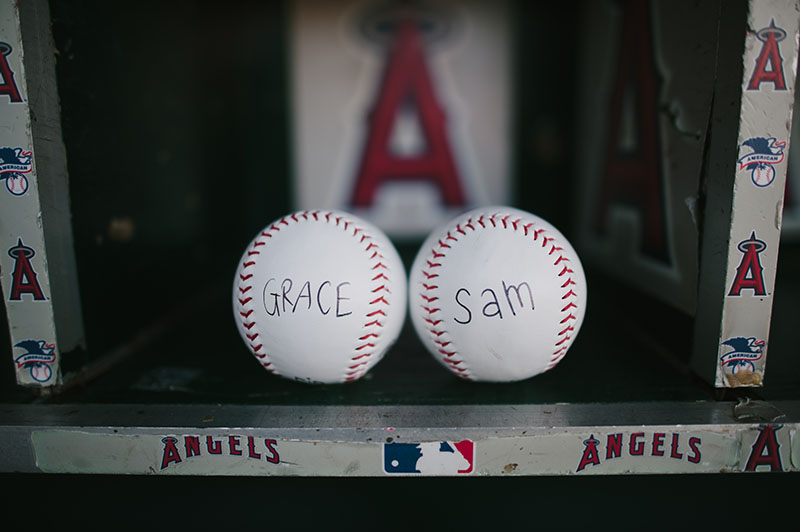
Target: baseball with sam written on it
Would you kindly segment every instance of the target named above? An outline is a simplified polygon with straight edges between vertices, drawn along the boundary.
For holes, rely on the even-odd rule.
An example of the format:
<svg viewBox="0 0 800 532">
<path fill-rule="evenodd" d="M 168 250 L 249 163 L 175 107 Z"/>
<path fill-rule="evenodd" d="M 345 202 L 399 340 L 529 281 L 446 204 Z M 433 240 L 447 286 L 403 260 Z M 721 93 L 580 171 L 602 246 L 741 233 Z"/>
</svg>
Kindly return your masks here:
<svg viewBox="0 0 800 532">
<path fill-rule="evenodd" d="M 577 337 L 584 318 L 587 301 L 587 284 L 580 259 L 568 240 L 552 225 L 534 214 L 510 207 L 498 206 L 471 210 L 444 224 L 432 232 L 422 244 L 411 268 L 409 282 L 410 314 L 415 331 L 425 347 L 438 362 L 460 378 L 471 381 L 509 382 L 523 380 L 551 370 L 562 360 Z"/>
</svg>

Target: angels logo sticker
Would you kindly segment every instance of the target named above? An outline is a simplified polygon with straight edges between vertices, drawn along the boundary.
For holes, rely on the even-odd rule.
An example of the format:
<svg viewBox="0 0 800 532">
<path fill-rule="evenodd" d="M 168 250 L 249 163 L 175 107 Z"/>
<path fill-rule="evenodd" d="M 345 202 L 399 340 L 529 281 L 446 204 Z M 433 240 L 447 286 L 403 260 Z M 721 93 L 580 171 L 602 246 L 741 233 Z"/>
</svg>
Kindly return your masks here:
<svg viewBox="0 0 800 532">
<path fill-rule="evenodd" d="M 728 295 L 738 297 L 742 295 L 742 291 L 747 290 L 752 290 L 752 295 L 757 296 L 767 296 L 766 285 L 760 255 L 767 247 L 766 243 L 757 237 L 754 230 L 748 239 L 739 242 L 737 248 L 742 254 L 742 258 L 738 267 Z"/>
<path fill-rule="evenodd" d="M 186 435 L 179 437 L 170 435 L 162 438 L 163 448 L 160 461 L 160 470 L 164 470 L 171 466 L 179 464 L 189 459 L 210 460 L 216 460 L 228 458 L 239 459 L 245 459 L 272 464 L 281 464 L 277 440 L 269 438 L 261 438 L 250 435 L 239 435 L 231 434 L 222 436 L 202 435 Z"/>
<path fill-rule="evenodd" d="M 758 426 L 758 434 L 753 444 L 744 469 L 746 471 L 752 471 L 767 470 L 771 472 L 780 472 L 785 471 L 780 449 L 781 446 L 777 432 L 785 426 L 781 424 L 773 425 L 772 423 Z"/>
<path fill-rule="evenodd" d="M 12 274 L 12 281 L 9 298 L 9 301 L 23 301 L 23 296 L 30 295 L 33 301 L 45 301 L 46 297 L 39 281 L 37 273 L 33 267 L 31 260 L 36 254 L 35 250 L 31 247 L 24 244 L 21 238 L 18 238 L 17 244 L 8 250 L 8 255 L 15 260 L 15 264 Z"/>
<path fill-rule="evenodd" d="M 429 182 L 438 189 L 445 204 L 460 207 L 466 205 L 466 199 L 447 133 L 445 111 L 437 96 L 425 53 L 421 22 L 408 16 L 392 21 L 396 35 L 387 60 L 385 77 L 368 118 L 368 133 L 353 193 L 352 204 L 357 207 L 367 207 L 373 204 L 379 187 L 386 181 L 401 180 L 420 180 Z M 422 129 L 409 138 L 425 146 L 414 147 L 406 142 L 392 142 L 395 121 L 410 117 L 409 113 L 416 113 L 418 120 L 411 123 Z"/>
<path fill-rule="evenodd" d="M 21 103 L 23 100 L 19 88 L 16 83 L 14 77 L 14 73 L 9 64 L 7 57 L 13 52 L 13 48 L 8 43 L 0 42 L 0 96 L 8 96 L 10 103 Z"/>
<path fill-rule="evenodd" d="M 747 86 L 747 90 L 761 90 L 761 83 L 771 83 L 774 90 L 787 90 L 783 66 L 783 59 L 780 50 L 779 43 L 787 37 L 787 32 L 776 25 L 773 19 L 768 26 L 757 31 L 756 38 L 763 43 L 755 64 L 751 78 Z"/>
<path fill-rule="evenodd" d="M 459 475 L 472 473 L 474 468 L 474 442 L 469 440 L 455 441 L 438 441 L 415 443 L 402 443 L 394 442 L 383 445 L 383 468 L 385 473 L 394 474 L 419 475 Z"/>
<path fill-rule="evenodd" d="M 604 463 L 618 459 L 626 460 L 631 458 L 646 460 L 651 460 L 655 457 L 660 460 L 667 459 L 678 461 L 684 461 L 691 464 L 700 464 L 702 460 L 702 438 L 678 432 L 658 432 L 648 433 L 643 431 L 632 433 L 609 433 L 603 442 L 592 434 L 583 441 L 584 448 L 576 468 L 577 474 L 591 466 L 599 466 Z"/>
<path fill-rule="evenodd" d="M 749 170 L 751 173 L 751 181 L 758 187 L 766 187 L 772 184 L 775 178 L 776 174 L 775 166 L 781 163 L 785 157 L 785 149 L 787 145 L 787 141 L 779 141 L 775 138 L 754 137 L 744 141 L 741 146 L 749 148 L 753 151 L 743 156 L 739 159 L 739 170 Z"/>
<path fill-rule="evenodd" d="M 55 350 L 55 344 L 48 343 L 44 340 L 36 340 L 28 339 L 17 343 L 13 346 L 18 349 L 25 351 L 14 359 L 17 370 L 29 370 L 31 378 L 35 381 L 41 383 L 49 381 L 52 377 L 53 373 L 51 365 L 55 362 L 56 357 Z"/>
<path fill-rule="evenodd" d="M 25 194 L 29 187 L 28 179 L 25 174 L 29 173 L 33 170 L 32 152 L 24 150 L 19 147 L 0 147 L 0 180 L 4 181 L 8 192 L 15 196 L 20 196 Z"/>
<path fill-rule="evenodd" d="M 292 84 L 296 89 L 292 104 L 294 168 L 296 173 L 296 208 L 303 210 L 324 206 L 348 210 L 383 229 L 390 237 L 413 240 L 424 237 L 434 228 L 472 205 L 507 204 L 511 189 L 513 144 L 511 140 L 512 49 L 510 2 L 420 1 L 409 2 L 336 0 L 327 2 L 298 2 L 292 13 Z"/>
</svg>

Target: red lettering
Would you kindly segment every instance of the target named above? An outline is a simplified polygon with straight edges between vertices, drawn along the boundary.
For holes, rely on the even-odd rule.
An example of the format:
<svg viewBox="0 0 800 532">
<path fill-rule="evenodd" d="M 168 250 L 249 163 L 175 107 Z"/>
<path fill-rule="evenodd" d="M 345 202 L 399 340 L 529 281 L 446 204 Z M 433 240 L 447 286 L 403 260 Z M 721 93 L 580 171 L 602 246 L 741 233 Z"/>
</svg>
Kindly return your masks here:
<svg viewBox="0 0 800 532">
<path fill-rule="evenodd" d="M 768 466 L 770 471 L 783 471 L 783 468 L 779 450 L 780 446 L 776 436 L 776 431 L 781 429 L 784 425 L 763 425 L 758 428 L 759 434 L 751 449 L 745 469 L 745 471 L 755 471 L 760 466 Z"/>
<path fill-rule="evenodd" d="M 256 451 L 254 437 L 252 436 L 248 436 L 248 455 L 250 458 L 259 459 L 261 458 L 261 454 Z"/>
<path fill-rule="evenodd" d="M 277 441 L 273 439 L 265 439 L 264 444 L 266 448 L 266 453 L 260 452 L 254 436 L 247 436 L 247 457 L 258 460 L 265 458 L 268 463 L 280 464 L 280 458 L 277 447 Z M 182 463 L 182 459 L 178 447 L 178 438 L 171 436 L 163 438 L 164 447 L 161 464 L 162 470 L 172 464 Z M 187 435 L 183 437 L 186 458 L 202 455 L 200 436 Z M 242 444 L 244 436 L 227 435 L 227 444 L 230 456 L 243 456 Z M 221 455 L 223 451 L 223 440 L 216 440 L 211 436 L 206 436 L 206 447 L 209 455 Z"/>
<path fill-rule="evenodd" d="M 200 455 L 200 441 L 198 436 L 185 436 L 185 440 L 186 458 L 190 457 Z"/>
<path fill-rule="evenodd" d="M 280 457 L 277 450 L 277 444 L 276 440 L 272 439 L 265 439 L 265 445 L 270 454 L 266 457 L 266 461 L 271 463 L 276 464 L 280 463 Z"/>
<path fill-rule="evenodd" d="M 14 74 L 8 62 L 7 57 L 12 51 L 12 47 L 4 42 L 0 42 L 0 79 L 3 81 L 0 84 L 0 95 L 8 96 L 11 103 L 19 103 L 23 101 L 16 83 L 14 79 Z"/>
<path fill-rule="evenodd" d="M 405 19 L 398 23 L 398 28 L 387 62 L 387 67 L 377 101 L 369 116 L 369 131 L 356 181 L 352 202 L 356 206 L 370 206 L 378 189 L 385 180 L 424 180 L 438 186 L 444 203 L 453 207 L 466 204 L 465 198 L 447 137 L 445 114 L 436 97 L 433 84 L 426 61 L 422 37 L 416 21 Z M 423 153 L 410 156 L 399 156 L 393 153 L 390 144 L 390 136 L 399 113 L 403 107 L 410 103 L 415 107 L 426 143 Z"/>
<path fill-rule="evenodd" d="M 579 472 L 590 465 L 598 465 L 600 462 L 597 446 L 599 442 L 592 434 L 589 439 L 583 441 L 585 447 L 581 459 L 575 472 Z"/>
<path fill-rule="evenodd" d="M 622 436 L 621 432 L 616 434 L 609 434 L 607 440 L 606 455 L 606 459 L 610 459 L 622 456 L 621 455 L 622 449 Z"/>
<path fill-rule="evenodd" d="M 238 436 L 228 436 L 229 450 L 229 455 L 240 455 L 243 453 L 239 447 L 240 441 Z"/>
<path fill-rule="evenodd" d="M 774 90 L 786 90 L 786 85 L 783 67 L 783 60 L 779 48 L 778 42 L 782 40 L 786 37 L 786 32 L 782 29 L 775 26 L 774 20 L 772 20 L 769 27 L 761 29 L 757 32 L 757 36 L 763 43 L 752 75 L 747 88 L 749 90 L 760 90 L 761 83 L 772 83 Z"/>
<path fill-rule="evenodd" d="M 673 433 L 671 446 L 670 453 L 670 457 L 676 459 L 683 459 L 683 454 L 679 452 L 678 453 L 679 433 Z"/>
<path fill-rule="evenodd" d="M 691 437 L 688 441 L 689 446 L 692 453 L 686 458 L 689 462 L 697 464 L 701 461 L 701 455 L 699 446 L 702 444 L 701 440 L 697 437 Z"/>
<path fill-rule="evenodd" d="M 760 254 L 766 247 L 766 243 L 756 238 L 754 230 L 748 240 L 743 241 L 738 244 L 738 248 L 743 254 L 730 290 L 728 296 L 740 296 L 742 291 L 746 289 L 753 290 L 753 295 L 758 296 L 762 296 L 767 295 L 763 273 L 763 267 L 760 261 Z"/>
<path fill-rule="evenodd" d="M 176 445 L 178 440 L 174 437 L 166 437 L 161 440 L 164 444 L 164 451 L 162 456 L 161 471 L 173 463 L 177 464 L 182 461 Z"/>
<path fill-rule="evenodd" d="M 664 441 L 665 433 L 654 433 L 653 438 L 651 455 L 656 456 L 664 456 L 663 445 Z"/>
<path fill-rule="evenodd" d="M 596 226 L 601 233 L 605 232 L 608 216 L 614 204 L 620 203 L 637 209 L 642 225 L 642 252 L 667 263 L 671 262 L 665 226 L 662 186 L 661 150 L 658 121 L 659 113 L 659 78 L 653 59 L 650 15 L 647 2 L 628 0 L 624 4 L 624 17 L 620 34 L 619 53 L 615 84 L 610 104 L 609 125 L 606 150 L 607 155 L 596 217 Z M 635 131 L 624 137 L 632 141 L 632 145 L 620 142 L 623 137 L 626 109 L 633 113 Z M 632 102 L 632 108 L 626 108 L 627 102 Z"/>
<path fill-rule="evenodd" d="M 209 454 L 216 455 L 222 454 L 222 441 L 213 440 L 212 436 L 207 436 L 206 444 Z"/>
<path fill-rule="evenodd" d="M 9 300 L 14 301 L 21 301 L 23 294 L 30 294 L 34 301 L 42 300 L 46 299 L 37 278 L 37 274 L 33 268 L 30 260 L 35 254 L 33 248 L 24 245 L 20 237 L 17 244 L 8 250 L 8 255 L 15 259 L 14 269 L 12 273 L 12 283 Z"/>
<path fill-rule="evenodd" d="M 639 456 L 643 455 L 644 451 L 644 443 L 637 440 L 645 435 L 641 432 L 631 434 L 630 438 L 629 447 L 629 454 L 633 456 Z"/>
</svg>

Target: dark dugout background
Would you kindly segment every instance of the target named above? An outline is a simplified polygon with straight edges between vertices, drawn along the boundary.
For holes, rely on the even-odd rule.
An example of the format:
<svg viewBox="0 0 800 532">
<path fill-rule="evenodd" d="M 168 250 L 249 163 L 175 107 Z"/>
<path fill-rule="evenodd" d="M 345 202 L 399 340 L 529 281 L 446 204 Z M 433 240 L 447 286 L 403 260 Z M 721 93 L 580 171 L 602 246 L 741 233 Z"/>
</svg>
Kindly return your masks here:
<svg viewBox="0 0 800 532">
<path fill-rule="evenodd" d="M 259 228 L 290 209 L 291 168 L 288 126 L 286 4 L 281 2 L 109 2 L 77 0 L 51 3 L 64 134 L 68 157 L 74 233 L 89 350 L 81 356 L 81 363 L 105 353 L 186 301 L 175 295 L 184 291 L 200 293 L 219 284 L 227 288 L 242 248 Z M 791 512 L 789 485 L 796 475 L 735 475 L 602 477 L 590 478 L 351 479 L 59 476 L 3 474 L 1 483 L 8 488 L 2 506 L 12 522 L 21 526 L 78 524 L 87 529 L 161 529 L 192 526 L 202 529 L 240 525 L 287 528 L 354 527 L 491 528 L 515 525 L 531 529 L 583 529 L 602 525 L 624 529 L 657 529 L 722 525 L 735 529 L 772 523 L 773 517 Z M 514 163 L 518 176 L 538 176 L 516 181 L 518 205 L 539 214 L 571 234 L 570 214 L 548 198 L 570 193 L 572 166 L 581 160 L 568 150 L 574 119 L 570 81 L 574 75 L 574 3 L 515 2 L 516 93 L 526 95 L 515 102 L 516 156 Z M 4 395 L 15 390 L 10 364 L 2 364 Z M 2 337 L 2 355 L 9 361 L 7 338 Z M 776 329 L 777 339 L 793 337 Z"/>
</svg>

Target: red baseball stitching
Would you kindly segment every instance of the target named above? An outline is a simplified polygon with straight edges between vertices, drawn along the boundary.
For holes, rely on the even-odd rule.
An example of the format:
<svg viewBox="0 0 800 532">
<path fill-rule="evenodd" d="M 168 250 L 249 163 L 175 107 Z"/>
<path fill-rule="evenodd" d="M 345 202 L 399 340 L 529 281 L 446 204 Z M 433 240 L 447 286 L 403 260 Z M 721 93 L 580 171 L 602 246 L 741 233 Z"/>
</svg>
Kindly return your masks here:
<svg viewBox="0 0 800 532">
<path fill-rule="evenodd" d="M 254 310 L 254 301 L 250 294 L 253 287 L 249 282 L 253 275 L 248 270 L 254 267 L 261 252 L 261 247 L 267 245 L 268 239 L 285 226 L 303 221 L 331 223 L 350 233 L 361 244 L 365 244 L 364 251 L 372 262 L 370 269 L 373 273 L 371 293 L 375 296 L 369 302 L 370 307 L 365 316 L 365 324 L 345 373 L 345 381 L 354 381 L 361 377 L 378 360 L 372 360 L 376 346 L 384 325 L 382 319 L 387 316 L 386 311 L 390 303 L 385 296 L 392 293 L 387 286 L 390 282 L 388 267 L 385 263 L 381 248 L 363 228 L 356 226 L 355 222 L 333 212 L 311 211 L 298 211 L 280 219 L 261 232 L 251 243 L 239 268 L 239 279 L 237 299 L 239 320 L 244 329 L 250 351 L 259 360 L 263 367 L 276 375 L 280 375 L 271 361 L 262 343 L 258 342 L 259 332 L 253 330 L 256 324 L 250 317 Z"/>
<path fill-rule="evenodd" d="M 547 370 L 552 369 L 565 355 L 575 336 L 575 327 L 577 320 L 574 311 L 578 308 L 575 302 L 579 295 L 571 288 L 577 286 L 572 275 L 576 274 L 570 267 L 570 259 L 562 254 L 564 250 L 554 242 L 554 238 L 547 235 L 545 229 L 532 229 L 536 223 L 532 222 L 521 225 L 522 218 L 512 219 L 512 214 L 501 216 L 499 212 L 491 215 L 480 215 L 477 219 L 470 218 L 465 222 L 456 224 L 455 229 L 446 233 L 431 250 L 430 255 L 421 271 L 424 278 L 419 294 L 424 315 L 423 319 L 430 333 L 435 337 L 432 341 L 436 344 L 438 353 L 443 362 L 459 376 L 467 380 L 475 380 L 464 361 L 450 341 L 444 341 L 440 338 L 448 332 L 441 327 L 444 321 L 436 315 L 442 310 L 434 304 L 440 299 L 435 294 L 439 287 L 435 281 L 439 274 L 435 271 L 442 266 L 443 261 L 452 245 L 447 242 L 457 242 L 459 238 L 452 233 L 466 236 L 465 227 L 473 231 L 486 228 L 490 225 L 494 228 L 501 224 L 503 229 L 510 229 L 515 232 L 522 231 L 525 237 L 532 236 L 533 241 L 537 242 L 541 241 L 541 247 L 548 250 L 547 255 L 553 259 L 553 265 L 556 269 L 558 278 L 564 282 L 560 285 L 563 290 L 561 300 L 565 303 L 560 312 L 563 317 L 559 322 L 561 326 Z"/>
</svg>

